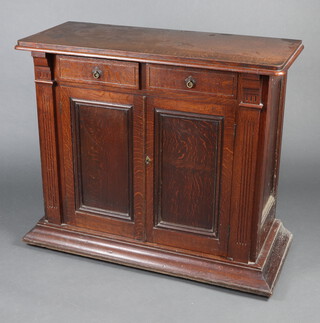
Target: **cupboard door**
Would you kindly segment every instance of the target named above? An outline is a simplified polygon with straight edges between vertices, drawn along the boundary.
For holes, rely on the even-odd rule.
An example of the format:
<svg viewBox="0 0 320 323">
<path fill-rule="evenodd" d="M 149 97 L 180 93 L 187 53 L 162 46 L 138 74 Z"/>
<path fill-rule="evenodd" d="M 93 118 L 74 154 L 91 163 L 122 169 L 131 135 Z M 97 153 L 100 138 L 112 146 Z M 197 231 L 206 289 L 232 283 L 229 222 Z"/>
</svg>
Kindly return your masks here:
<svg viewBox="0 0 320 323">
<path fill-rule="evenodd" d="M 63 145 L 64 187 L 65 202 L 64 209 L 64 222 L 78 227 L 139 239 L 143 239 L 144 235 L 143 216 L 144 181 L 143 146 L 143 127 L 142 123 L 143 111 L 142 98 L 137 96 L 74 88 L 60 87 L 62 136 Z"/>
<path fill-rule="evenodd" d="M 212 104 L 154 98 L 148 99 L 147 116 L 147 154 L 151 161 L 147 167 L 147 237 L 148 241 L 179 248 L 218 255 L 226 255 L 228 234 L 231 176 L 233 151 L 234 103 Z"/>
</svg>

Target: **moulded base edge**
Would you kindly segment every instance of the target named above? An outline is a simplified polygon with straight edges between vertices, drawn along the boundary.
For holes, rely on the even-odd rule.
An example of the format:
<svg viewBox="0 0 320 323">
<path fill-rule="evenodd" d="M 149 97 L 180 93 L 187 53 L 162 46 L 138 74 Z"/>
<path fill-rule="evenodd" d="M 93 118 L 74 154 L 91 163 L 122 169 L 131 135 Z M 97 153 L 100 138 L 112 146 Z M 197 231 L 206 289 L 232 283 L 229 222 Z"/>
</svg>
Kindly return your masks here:
<svg viewBox="0 0 320 323">
<path fill-rule="evenodd" d="M 284 228 L 280 220 L 275 220 L 256 262 L 248 264 L 219 259 L 205 258 L 201 256 L 196 256 L 152 246 L 141 243 L 133 243 L 71 230 L 62 226 L 50 224 L 40 220 L 37 224 L 23 239 L 26 243 L 33 245 L 70 253 L 129 266 L 197 281 L 269 297 L 272 293 L 273 288 L 286 255 L 293 235 Z"/>
</svg>

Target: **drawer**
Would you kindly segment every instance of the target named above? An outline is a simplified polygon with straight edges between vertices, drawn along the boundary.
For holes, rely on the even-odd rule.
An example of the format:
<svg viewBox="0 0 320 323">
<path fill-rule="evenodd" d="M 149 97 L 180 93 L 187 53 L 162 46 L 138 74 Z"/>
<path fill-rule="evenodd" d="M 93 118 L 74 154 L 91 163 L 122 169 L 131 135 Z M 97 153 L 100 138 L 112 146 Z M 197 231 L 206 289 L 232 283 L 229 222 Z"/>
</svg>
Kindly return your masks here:
<svg viewBox="0 0 320 323">
<path fill-rule="evenodd" d="M 213 94 L 234 97 L 236 96 L 237 82 L 236 73 L 228 72 L 222 72 L 205 69 L 194 68 L 174 67 L 162 65 L 147 64 L 146 71 L 146 89 L 171 90 L 176 90 L 185 92 Z"/>
<path fill-rule="evenodd" d="M 57 75 L 57 79 L 64 81 L 68 81 L 80 83 L 93 84 L 98 84 L 110 86 L 122 87 L 138 89 L 139 87 L 139 64 L 134 62 L 129 62 L 113 60 L 89 58 L 79 58 L 67 56 L 57 56 L 57 64 L 58 68 Z"/>
</svg>

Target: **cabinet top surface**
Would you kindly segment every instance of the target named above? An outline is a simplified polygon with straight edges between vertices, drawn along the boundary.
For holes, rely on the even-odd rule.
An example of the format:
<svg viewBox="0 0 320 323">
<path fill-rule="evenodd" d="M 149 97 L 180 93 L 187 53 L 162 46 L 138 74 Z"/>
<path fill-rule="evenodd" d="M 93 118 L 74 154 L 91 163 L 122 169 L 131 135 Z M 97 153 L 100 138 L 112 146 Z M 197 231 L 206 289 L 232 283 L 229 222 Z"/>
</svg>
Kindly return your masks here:
<svg viewBox="0 0 320 323">
<path fill-rule="evenodd" d="M 240 70 L 247 70 L 252 72 L 274 74 L 288 68 L 303 49 L 302 41 L 298 40 L 247 36 L 202 32 L 184 31 L 99 24 L 76 22 L 67 22 L 60 25 L 19 40 L 16 49 L 73 55 L 113 58 L 149 62 L 161 62 L 186 65 L 200 65 L 213 68 Z"/>
</svg>

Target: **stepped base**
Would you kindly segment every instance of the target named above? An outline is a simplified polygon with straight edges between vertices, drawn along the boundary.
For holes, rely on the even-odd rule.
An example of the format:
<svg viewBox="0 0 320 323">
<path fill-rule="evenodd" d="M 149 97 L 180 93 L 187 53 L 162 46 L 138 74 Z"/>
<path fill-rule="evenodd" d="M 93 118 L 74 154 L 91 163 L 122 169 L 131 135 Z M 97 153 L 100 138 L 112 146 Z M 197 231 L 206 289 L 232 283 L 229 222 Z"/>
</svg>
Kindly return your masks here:
<svg viewBox="0 0 320 323">
<path fill-rule="evenodd" d="M 65 225 L 61 226 L 49 224 L 41 219 L 37 224 L 23 239 L 27 243 L 33 245 L 70 253 L 129 266 L 193 280 L 265 296 L 271 296 L 274 285 L 286 255 L 293 235 L 284 228 L 280 220 L 275 220 L 270 231 L 256 263 L 245 264 L 221 258 L 206 258 L 198 256 L 161 248 L 148 244 L 135 242 L 123 241 L 77 231 Z"/>
</svg>

